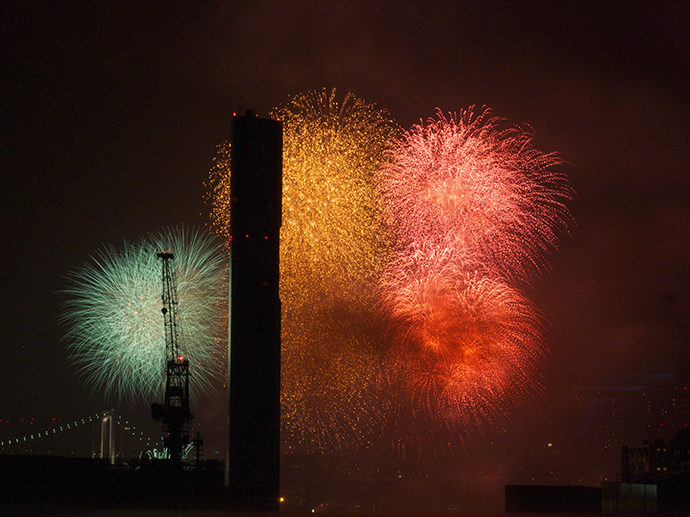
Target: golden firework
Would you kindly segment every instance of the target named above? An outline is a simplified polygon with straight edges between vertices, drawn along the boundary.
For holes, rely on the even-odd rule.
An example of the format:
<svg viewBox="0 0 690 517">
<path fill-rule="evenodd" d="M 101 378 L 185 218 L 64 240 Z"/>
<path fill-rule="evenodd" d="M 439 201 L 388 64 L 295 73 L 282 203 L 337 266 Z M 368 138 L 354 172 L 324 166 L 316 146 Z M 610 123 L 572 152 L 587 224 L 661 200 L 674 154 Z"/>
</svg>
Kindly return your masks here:
<svg viewBox="0 0 690 517">
<path fill-rule="evenodd" d="M 287 103 L 273 110 L 271 116 L 283 121 L 283 201 L 280 252 L 280 294 L 282 306 L 282 392 L 283 424 L 289 446 L 299 445 L 310 450 L 365 443 L 375 410 L 371 398 L 379 369 L 370 337 L 375 331 L 377 322 L 372 310 L 378 281 L 387 254 L 374 178 L 386 153 L 387 144 L 397 133 L 397 127 L 383 110 L 349 93 L 339 102 L 335 90 L 323 90 L 292 96 Z M 230 239 L 230 147 L 225 144 L 220 146 L 209 183 L 213 231 Z"/>
</svg>

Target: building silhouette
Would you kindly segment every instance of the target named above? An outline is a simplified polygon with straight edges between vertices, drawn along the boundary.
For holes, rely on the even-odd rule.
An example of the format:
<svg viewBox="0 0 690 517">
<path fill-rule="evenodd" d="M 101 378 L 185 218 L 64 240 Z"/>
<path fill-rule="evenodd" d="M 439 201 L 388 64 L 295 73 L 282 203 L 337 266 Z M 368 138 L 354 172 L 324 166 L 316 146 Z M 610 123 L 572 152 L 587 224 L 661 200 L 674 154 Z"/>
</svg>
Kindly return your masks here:
<svg viewBox="0 0 690 517">
<path fill-rule="evenodd" d="M 234 115 L 232 122 L 231 145 L 231 249 L 229 281 L 229 336 L 228 369 L 229 403 L 228 422 L 229 436 L 226 481 L 232 499 L 242 506 L 243 500 L 248 508 L 277 508 L 279 496 L 280 458 L 280 386 L 281 308 L 279 294 L 279 235 L 282 217 L 282 122 L 256 117 L 248 110 L 244 116 Z"/>
</svg>

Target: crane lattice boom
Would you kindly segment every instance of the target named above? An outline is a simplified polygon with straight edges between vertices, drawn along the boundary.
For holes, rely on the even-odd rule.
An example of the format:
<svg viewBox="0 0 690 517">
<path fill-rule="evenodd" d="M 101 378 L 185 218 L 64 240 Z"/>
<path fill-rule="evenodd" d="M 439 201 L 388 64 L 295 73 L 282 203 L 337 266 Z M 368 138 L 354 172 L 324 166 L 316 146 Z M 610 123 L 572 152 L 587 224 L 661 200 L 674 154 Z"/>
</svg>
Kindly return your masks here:
<svg viewBox="0 0 690 517">
<path fill-rule="evenodd" d="M 171 460 L 180 463 L 182 447 L 189 442 L 187 425 L 193 417 L 190 411 L 189 400 L 189 361 L 184 357 L 179 343 L 177 309 L 177 291 L 174 272 L 171 262 L 175 257 L 170 251 L 163 251 L 156 254 L 162 261 L 162 270 L 163 292 L 162 297 L 165 333 L 166 373 L 166 384 L 164 404 L 153 403 L 152 408 L 152 417 L 166 424 L 168 436 L 166 442 Z"/>
</svg>

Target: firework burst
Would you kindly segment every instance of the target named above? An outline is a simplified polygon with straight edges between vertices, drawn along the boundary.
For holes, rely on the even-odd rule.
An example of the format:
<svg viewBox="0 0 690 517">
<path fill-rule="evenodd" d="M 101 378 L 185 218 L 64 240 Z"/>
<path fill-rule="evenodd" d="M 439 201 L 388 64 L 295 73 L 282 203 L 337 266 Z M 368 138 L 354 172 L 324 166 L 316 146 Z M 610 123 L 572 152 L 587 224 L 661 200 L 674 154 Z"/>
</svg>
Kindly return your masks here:
<svg viewBox="0 0 690 517">
<path fill-rule="evenodd" d="M 572 194 L 565 177 L 552 169 L 563 162 L 557 155 L 536 151 L 531 135 L 483 111 L 475 116 L 472 110 L 419 125 L 395 139 L 397 129 L 384 112 L 352 95 L 337 103 L 334 92 L 324 90 L 296 96 L 271 114 L 284 122 L 283 220 L 281 229 L 282 371 L 283 428 L 289 442 L 312 450 L 367 442 L 367 425 L 394 421 L 399 440 L 412 444 L 422 436 L 424 414 L 446 442 L 463 440 L 471 430 L 495 421 L 539 390 L 538 367 L 545 354 L 540 313 L 521 291 L 548 268 L 548 258 L 569 218 L 566 205 Z M 230 191 L 229 146 L 222 145 L 211 174 L 212 226 L 217 233 L 229 238 Z M 390 322 L 389 342 L 384 346 L 376 302 Z M 430 429 L 429 444 L 438 435 Z"/>
<path fill-rule="evenodd" d="M 292 309 L 313 301 L 314 286 L 318 286 L 325 301 L 350 302 L 370 307 L 373 286 L 376 282 L 383 263 L 382 251 L 385 243 L 379 215 L 379 204 L 373 186 L 373 179 L 383 159 L 389 139 L 395 135 L 395 127 L 384 111 L 377 110 L 374 105 L 348 94 L 341 103 L 336 100 L 335 91 L 323 90 L 293 97 L 286 105 L 274 110 L 274 115 L 282 120 L 284 125 L 284 205 L 281 238 L 281 281 L 281 297 Z"/>
<path fill-rule="evenodd" d="M 283 121 L 284 135 L 283 162 L 283 204 L 280 252 L 281 266 L 280 293 L 283 309 L 282 332 L 282 392 L 283 426 L 288 443 L 301 445 L 310 451 L 366 441 L 362 427 L 373 421 L 371 397 L 378 369 L 369 335 L 376 324 L 372 311 L 378 278 L 384 263 L 386 242 L 373 180 L 383 158 L 389 141 L 398 131 L 387 114 L 370 103 L 349 94 L 340 102 L 334 92 L 326 89 L 292 97 L 285 105 L 273 110 L 272 115 Z M 225 144 L 220 149 L 210 176 L 210 198 L 212 209 L 212 229 L 229 238 L 230 191 L 229 147 Z"/>
<path fill-rule="evenodd" d="M 572 193 L 564 175 L 551 169 L 563 161 L 554 153 L 544 153 L 533 148 L 533 136 L 517 127 L 509 126 L 486 109 L 476 116 L 470 109 L 448 119 L 439 111 L 437 120 L 431 119 L 424 125 L 415 125 L 397 141 L 380 175 L 380 189 L 390 229 L 396 234 L 396 246 L 400 248 L 421 243 L 440 249 L 451 249 L 465 260 L 472 259 L 477 267 L 492 268 L 492 276 L 500 276 L 514 281 L 527 282 L 548 267 L 547 256 L 558 244 L 558 233 L 563 230 L 569 217 L 566 204 Z"/>
<path fill-rule="evenodd" d="M 120 249 L 111 246 L 101 250 L 92 262 L 71 273 L 69 287 L 64 290 L 71 298 L 65 304 L 61 320 L 67 329 L 65 336 L 73 360 L 93 389 L 103 389 L 107 397 L 129 400 L 151 399 L 162 395 L 165 385 L 165 340 L 161 301 L 162 287 L 161 265 L 155 254 L 159 250 L 171 250 L 175 257 L 173 263 L 177 281 L 180 347 L 190 364 L 190 395 L 194 400 L 211 389 L 214 379 L 222 379 L 227 340 L 222 330 L 226 324 L 227 302 L 226 279 L 227 261 L 210 235 L 195 230 L 171 229 L 143 240 L 136 244 L 126 244 Z"/>
<path fill-rule="evenodd" d="M 551 169 L 562 162 L 558 155 L 541 153 L 532 146 L 532 137 L 517 127 L 508 127 L 486 109 L 476 117 L 471 109 L 448 119 L 439 112 L 438 119 L 416 126 L 394 142 L 390 157 L 377 176 L 387 227 L 393 237 L 393 252 L 381 278 L 381 302 L 393 328 L 392 384 L 398 383 L 413 407 L 442 418 L 435 421 L 461 423 L 455 432 L 461 438 L 495 420 L 525 401 L 539 388 L 537 370 L 546 350 L 541 337 L 542 317 L 520 289 L 548 268 L 547 255 L 558 246 L 558 234 L 566 225 L 571 191 L 564 176 Z"/>
<path fill-rule="evenodd" d="M 524 402 L 531 391 L 534 382 L 533 367 L 543 358 L 544 348 L 540 335 L 542 320 L 539 312 L 521 292 L 499 280 L 462 270 L 446 262 L 447 258 L 416 256 L 404 274 L 388 307 L 397 332 L 395 352 L 392 356 L 396 367 L 393 371 L 406 380 L 403 390 L 426 409 L 442 418 L 461 423 L 466 428 L 479 427 L 481 423 L 491 423 L 510 406 Z"/>
</svg>

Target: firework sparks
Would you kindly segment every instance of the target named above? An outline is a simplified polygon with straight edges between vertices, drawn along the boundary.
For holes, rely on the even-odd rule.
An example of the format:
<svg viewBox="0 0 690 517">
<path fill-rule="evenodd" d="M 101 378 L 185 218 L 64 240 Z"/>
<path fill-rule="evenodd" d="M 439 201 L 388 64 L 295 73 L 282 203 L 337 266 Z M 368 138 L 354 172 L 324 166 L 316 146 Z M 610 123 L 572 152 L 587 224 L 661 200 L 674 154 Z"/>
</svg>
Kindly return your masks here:
<svg viewBox="0 0 690 517">
<path fill-rule="evenodd" d="M 555 153 L 542 153 L 533 147 L 533 136 L 516 127 L 506 127 L 503 120 L 492 116 L 488 109 L 475 116 L 471 108 L 456 117 L 445 118 L 439 111 L 437 120 L 430 119 L 426 125 L 416 125 L 394 144 L 391 161 L 386 163 L 380 176 L 381 193 L 389 225 L 397 235 L 396 244 L 399 249 L 409 243 L 433 245 L 436 249 L 450 249 L 466 260 L 473 260 L 476 267 L 492 267 L 492 275 L 525 282 L 548 267 L 547 256 L 558 244 L 558 232 L 564 229 L 569 214 L 565 204 L 572 196 L 565 175 L 551 169 L 563 162 Z"/>
<path fill-rule="evenodd" d="M 312 302 L 315 285 L 323 285 L 322 294 L 327 300 L 348 301 L 370 306 L 373 285 L 376 281 L 382 265 L 383 234 L 380 224 L 378 202 L 373 186 L 373 178 L 382 161 L 388 140 L 395 134 L 395 127 L 387 118 L 387 114 L 368 103 L 349 94 L 341 103 L 337 102 L 334 92 L 322 91 L 293 97 L 288 104 L 273 111 L 284 123 L 284 206 L 281 239 L 281 273 L 282 277 L 281 298 L 292 309 Z"/>
<path fill-rule="evenodd" d="M 391 141 L 397 131 L 384 112 L 350 95 L 338 104 L 333 92 L 322 91 L 296 96 L 272 114 L 284 121 L 284 154 L 283 220 L 281 232 L 281 271 L 283 386 L 283 424 L 290 442 L 312 449 L 363 441 L 362 422 L 383 422 L 382 407 L 400 408 L 386 417 L 396 422 L 401 443 L 419 441 L 419 415 L 426 414 L 450 441 L 464 440 L 469 430 L 494 421 L 538 390 L 537 369 L 546 349 L 541 337 L 542 316 L 521 290 L 548 268 L 548 254 L 558 246 L 558 235 L 566 226 L 571 191 L 564 176 L 552 169 L 563 162 L 556 154 L 541 153 L 532 146 L 532 136 L 518 128 L 508 126 L 485 110 L 475 117 L 471 109 L 455 117 L 439 116 Z M 216 232 L 229 238 L 229 147 L 221 146 L 211 177 L 212 224 Z M 376 291 L 392 329 L 386 357 L 375 309 Z M 388 390 L 373 395 L 385 369 Z"/>
<path fill-rule="evenodd" d="M 210 228 L 212 232 L 220 236 L 226 244 L 230 239 L 230 204 L 231 200 L 230 191 L 230 169 L 231 163 L 230 146 L 229 142 L 223 142 L 218 148 L 214 163 L 209 175 L 209 182 L 205 185 L 209 190 L 206 195 L 206 200 L 211 208 L 211 219 Z"/>
<path fill-rule="evenodd" d="M 398 332 L 394 357 L 396 373 L 408 380 L 404 389 L 412 399 L 424 401 L 423 406 L 439 416 L 461 422 L 466 427 L 474 427 L 493 420 L 509 406 L 504 397 L 510 395 L 510 404 L 524 402 L 534 380 L 532 369 L 542 358 L 544 349 L 540 336 L 541 324 L 540 313 L 522 293 L 501 281 L 454 267 L 447 255 L 439 257 L 418 255 L 412 259 L 408 270 L 398 277 L 398 286 L 387 286 L 396 290 L 389 303 L 390 314 Z"/>
<path fill-rule="evenodd" d="M 106 395 L 129 400 L 150 399 L 163 393 L 165 385 L 165 340 L 161 300 L 162 288 L 161 265 L 155 254 L 162 249 L 171 250 L 175 256 L 173 263 L 178 284 L 179 322 L 181 350 L 190 363 L 190 394 L 193 399 L 210 390 L 214 379 L 221 379 L 227 342 L 221 327 L 226 326 L 227 297 L 225 277 L 228 265 L 217 245 L 209 235 L 196 231 L 173 229 L 148 238 L 136 244 L 125 244 L 121 250 L 111 247 L 102 250 L 94 261 L 71 273 L 71 285 L 64 291 L 72 297 L 65 305 L 61 320 L 67 327 L 66 335 L 72 358 L 86 378 L 88 384 L 104 390 Z"/>
<path fill-rule="evenodd" d="M 280 293 L 283 309 L 282 334 L 282 386 L 283 427 L 289 443 L 299 444 L 309 449 L 320 449 L 364 441 L 361 428 L 369 419 L 363 415 L 372 410 L 367 398 L 372 390 L 378 370 L 367 335 L 376 324 L 371 309 L 374 304 L 377 281 L 383 266 L 385 242 L 373 180 L 383 158 L 387 143 L 397 129 L 385 112 L 349 94 L 339 103 L 334 91 L 322 90 L 292 97 L 287 104 L 274 110 L 271 115 L 282 120 L 284 129 L 283 168 L 283 204 L 280 253 L 281 265 Z M 211 174 L 212 229 L 229 238 L 229 148 L 222 145 Z"/>
<path fill-rule="evenodd" d="M 443 421 L 461 423 L 460 437 L 495 420 L 539 389 L 536 372 L 544 354 L 540 314 L 519 289 L 548 267 L 547 256 L 558 244 L 558 232 L 564 228 L 569 215 L 566 205 L 572 194 L 564 176 L 550 169 L 562 163 L 558 155 L 542 153 L 532 147 L 532 137 L 516 127 L 503 128 L 503 122 L 486 110 L 475 117 L 471 109 L 448 119 L 439 112 L 438 119 L 414 127 L 394 143 L 389 159 L 377 176 L 388 228 L 394 237 L 393 254 L 381 278 L 382 303 L 394 330 L 393 374 L 413 406 L 438 416 Z"/>
</svg>

